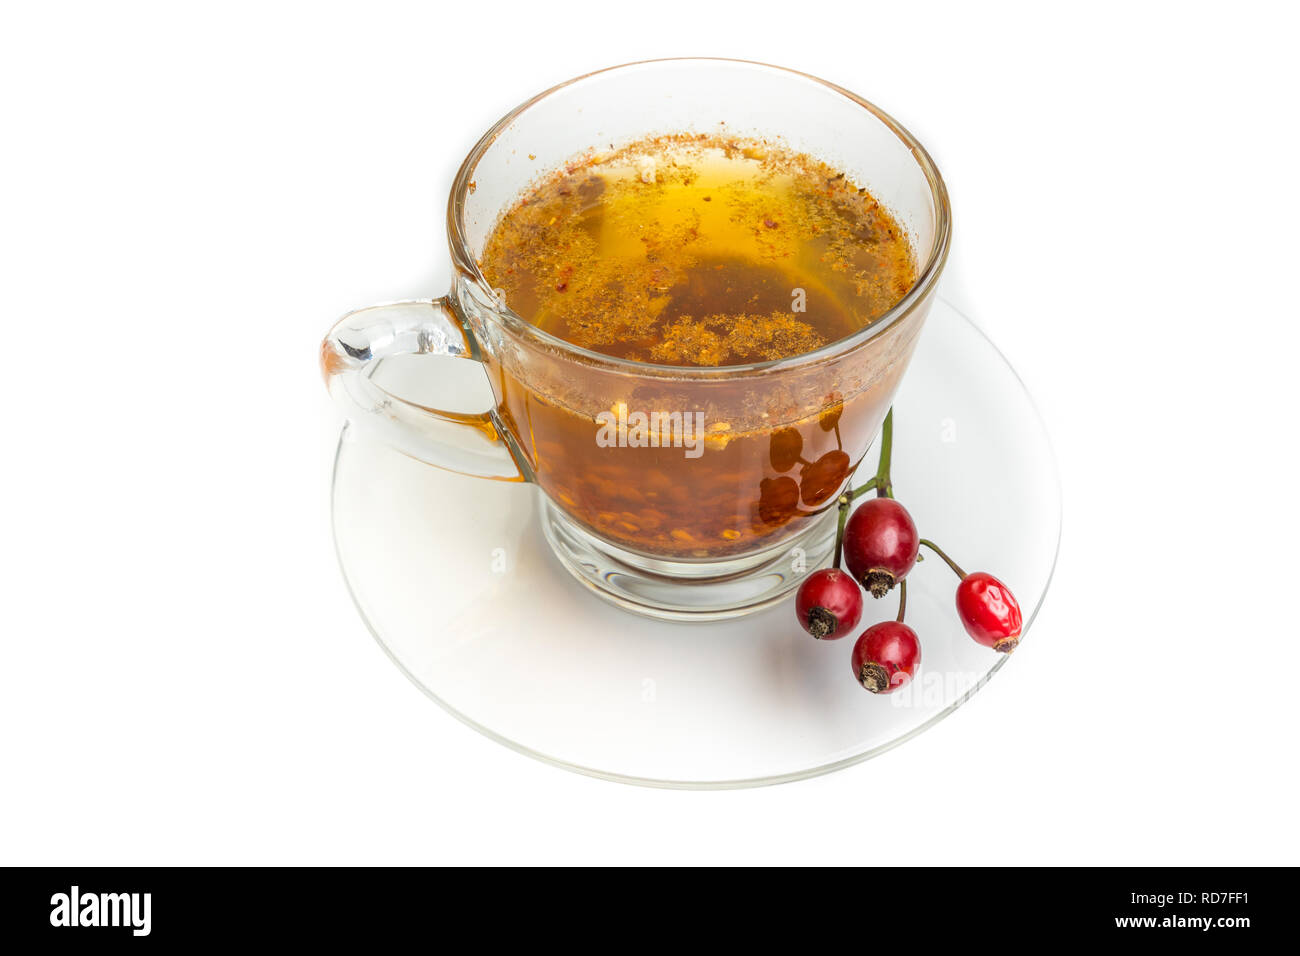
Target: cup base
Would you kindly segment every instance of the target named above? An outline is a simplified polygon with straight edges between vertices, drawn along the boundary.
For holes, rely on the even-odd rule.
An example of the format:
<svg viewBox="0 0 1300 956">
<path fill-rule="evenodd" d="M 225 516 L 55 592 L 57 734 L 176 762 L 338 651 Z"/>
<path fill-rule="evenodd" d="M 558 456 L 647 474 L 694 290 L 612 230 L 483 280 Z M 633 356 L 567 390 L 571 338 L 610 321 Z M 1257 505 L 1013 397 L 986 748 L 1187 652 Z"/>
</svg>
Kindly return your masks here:
<svg viewBox="0 0 1300 956">
<path fill-rule="evenodd" d="M 563 567 L 600 597 L 616 606 L 654 619 L 674 621 L 706 621 L 734 619 L 775 605 L 796 588 L 809 572 L 829 560 L 834 544 L 837 511 L 831 507 L 796 535 L 756 554 L 714 561 L 679 562 L 657 559 L 621 549 L 593 536 L 565 516 L 555 505 L 541 495 L 541 526 L 548 543 Z"/>
</svg>

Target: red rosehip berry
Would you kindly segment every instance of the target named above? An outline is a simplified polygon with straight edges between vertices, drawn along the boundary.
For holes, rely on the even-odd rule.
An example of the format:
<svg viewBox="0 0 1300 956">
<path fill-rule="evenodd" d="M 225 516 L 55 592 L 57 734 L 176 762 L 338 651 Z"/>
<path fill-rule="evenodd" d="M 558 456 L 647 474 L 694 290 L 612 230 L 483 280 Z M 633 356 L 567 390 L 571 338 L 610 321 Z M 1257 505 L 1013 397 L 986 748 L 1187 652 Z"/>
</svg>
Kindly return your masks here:
<svg viewBox="0 0 1300 956">
<path fill-rule="evenodd" d="M 845 452 L 837 450 L 827 453 L 804 468 L 801 473 L 800 484 L 802 500 L 806 505 L 815 506 L 824 502 L 837 492 L 852 469 L 851 459 Z"/>
<path fill-rule="evenodd" d="M 795 466 L 801 458 L 803 446 L 803 437 L 797 429 L 787 427 L 774 431 L 769 440 L 769 455 L 772 466 L 778 472 L 787 472 Z"/>
<path fill-rule="evenodd" d="M 832 432 L 838 425 L 844 409 L 842 396 L 837 392 L 832 392 L 825 397 L 825 404 L 819 416 L 819 426 L 823 431 Z"/>
<path fill-rule="evenodd" d="M 815 638 L 823 640 L 837 640 L 857 626 L 863 609 L 863 601 L 859 585 L 847 574 L 837 568 L 817 570 L 803 582 L 796 595 L 796 611 L 801 625 Z"/>
<path fill-rule="evenodd" d="M 912 628 L 898 621 L 885 621 L 872 626 L 861 634 L 854 646 L 851 659 L 855 678 L 865 689 L 878 694 L 891 693 L 909 682 L 921 660 L 920 642 Z"/>
<path fill-rule="evenodd" d="M 989 573 L 975 572 L 963 577 L 956 591 L 956 607 L 965 629 L 976 642 L 1002 652 L 1010 652 L 1018 646 L 1022 629 L 1022 614 L 1017 601 L 1008 587 Z"/>
<path fill-rule="evenodd" d="M 907 575 L 916 562 L 920 539 L 915 525 L 908 511 L 894 499 L 879 497 L 868 500 L 853 513 L 846 524 L 843 545 L 844 562 L 851 574 L 877 598 L 882 597 Z"/>
<path fill-rule="evenodd" d="M 771 479 L 762 479 L 760 483 L 760 499 L 758 505 L 758 512 L 761 520 L 766 524 L 776 526 L 785 523 L 798 512 L 800 497 L 799 485 L 792 477 L 782 476 Z"/>
</svg>

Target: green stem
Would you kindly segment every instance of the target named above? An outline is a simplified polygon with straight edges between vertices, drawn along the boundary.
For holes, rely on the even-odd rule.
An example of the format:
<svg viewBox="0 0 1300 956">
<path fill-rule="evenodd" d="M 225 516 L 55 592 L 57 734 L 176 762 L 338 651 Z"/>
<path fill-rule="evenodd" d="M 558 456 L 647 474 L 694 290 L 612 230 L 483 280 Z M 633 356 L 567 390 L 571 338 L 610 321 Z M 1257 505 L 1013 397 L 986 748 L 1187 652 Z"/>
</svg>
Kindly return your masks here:
<svg viewBox="0 0 1300 956">
<path fill-rule="evenodd" d="M 907 582 L 904 580 L 899 583 L 900 597 L 898 613 L 896 620 L 901 624 L 904 620 L 907 598 Z"/>
<path fill-rule="evenodd" d="M 958 577 L 964 579 L 967 575 L 947 554 L 934 543 L 927 539 L 923 538 L 918 542 L 932 551 L 945 561 Z"/>
<path fill-rule="evenodd" d="M 861 486 L 846 493 L 850 501 L 855 500 L 862 495 L 877 487 L 877 478 L 873 477 Z"/>
<path fill-rule="evenodd" d="M 842 545 L 846 523 L 849 515 L 852 493 L 846 493 L 841 495 L 838 501 L 839 512 L 836 539 L 835 541 L 833 567 L 837 569 L 841 568 L 842 554 Z"/>
<path fill-rule="evenodd" d="M 881 433 L 881 445 L 878 470 L 874 480 L 878 497 L 893 498 L 892 487 L 890 472 L 892 453 L 892 438 L 893 424 L 891 407 L 884 420 Z"/>
</svg>

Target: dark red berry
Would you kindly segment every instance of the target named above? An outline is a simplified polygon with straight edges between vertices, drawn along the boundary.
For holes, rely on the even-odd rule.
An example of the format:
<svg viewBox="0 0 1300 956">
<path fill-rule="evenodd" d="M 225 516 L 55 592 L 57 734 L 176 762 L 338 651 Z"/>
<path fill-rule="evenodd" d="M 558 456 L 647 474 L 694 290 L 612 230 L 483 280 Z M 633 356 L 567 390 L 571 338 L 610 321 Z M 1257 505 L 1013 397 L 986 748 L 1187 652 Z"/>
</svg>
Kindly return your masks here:
<svg viewBox="0 0 1300 956">
<path fill-rule="evenodd" d="M 818 505 L 826 501 L 836 493 L 850 473 L 852 466 L 850 457 L 843 451 L 835 450 L 827 453 L 804 468 L 801 473 L 800 482 L 802 500 L 806 505 L 813 506 Z"/>
<path fill-rule="evenodd" d="M 803 582 L 796 595 L 796 611 L 801 625 L 817 639 L 830 640 L 839 639 L 856 627 L 863 609 L 863 601 L 860 588 L 848 574 L 838 569 L 831 568 L 816 571 Z"/>
<path fill-rule="evenodd" d="M 803 438 L 799 431 L 793 428 L 782 428 L 774 431 L 769 440 L 769 454 L 772 467 L 778 472 L 786 472 L 793 468 L 799 461 L 802 454 L 803 444 Z"/>
<path fill-rule="evenodd" d="M 885 621 L 872 626 L 862 633 L 855 644 L 851 659 L 855 678 L 866 689 L 874 693 L 887 694 L 905 685 L 912 677 L 921 659 L 920 641 L 912 628 L 898 621 Z"/>
<path fill-rule="evenodd" d="M 792 477 L 782 476 L 772 479 L 763 479 L 760 483 L 760 499 L 758 505 L 759 516 L 763 522 L 769 525 L 782 525 L 797 513 L 800 500 L 800 491 L 798 483 Z"/>
<path fill-rule="evenodd" d="M 1018 646 L 1022 629 L 1022 614 L 1017 601 L 1008 587 L 989 573 L 975 572 L 964 577 L 958 586 L 956 594 L 957 611 L 967 632 L 978 643 L 1002 652 L 1010 652 Z"/>
<path fill-rule="evenodd" d="M 832 393 L 826 397 L 827 404 L 819 414 L 819 425 L 822 430 L 829 432 L 833 431 L 837 427 L 843 412 L 843 402 L 838 393 Z"/>
<path fill-rule="evenodd" d="M 851 574 L 877 598 L 883 597 L 899 581 L 903 579 L 915 564 L 919 548 L 919 537 L 915 524 L 906 509 L 893 498 L 870 498 L 854 512 L 847 522 L 843 544 L 844 563 Z"/>
</svg>

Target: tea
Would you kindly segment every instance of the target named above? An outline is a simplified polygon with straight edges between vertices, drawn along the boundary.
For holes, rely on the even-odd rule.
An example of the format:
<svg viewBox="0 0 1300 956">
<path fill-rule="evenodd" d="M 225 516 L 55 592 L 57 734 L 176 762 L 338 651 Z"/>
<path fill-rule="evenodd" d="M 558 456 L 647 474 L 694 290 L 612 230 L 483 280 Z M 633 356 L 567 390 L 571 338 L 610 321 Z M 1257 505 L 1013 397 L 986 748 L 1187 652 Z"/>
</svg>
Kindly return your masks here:
<svg viewBox="0 0 1300 956">
<path fill-rule="evenodd" d="M 504 215 L 487 243 L 480 265 L 513 310 L 546 331 L 574 344 L 615 357 L 666 365 L 725 366 L 779 359 L 811 351 L 860 329 L 889 310 L 916 280 L 912 251 L 903 230 L 867 191 L 814 159 L 766 145 L 673 135 L 643 141 L 610 154 L 594 156 L 548 178 Z"/>
<path fill-rule="evenodd" d="M 815 159 L 762 143 L 676 134 L 642 141 L 610 153 L 590 155 L 543 179 L 500 217 L 483 250 L 480 268 L 515 313 L 562 340 L 606 356 L 659 366 L 724 367 L 765 362 L 810 353 L 873 323 L 903 298 L 917 277 L 911 245 L 902 227 L 866 190 Z M 691 382 L 662 368 L 618 376 L 595 368 L 575 374 L 572 362 L 551 377 L 536 356 L 525 371 L 506 356 L 488 356 L 500 410 L 542 488 L 573 518 L 603 538 L 637 552 L 679 560 L 748 552 L 777 541 L 830 506 L 857 464 L 844 449 L 866 449 L 913 345 L 914 327 L 889 328 L 873 363 L 847 362 L 758 390 L 754 378 Z"/>
</svg>

